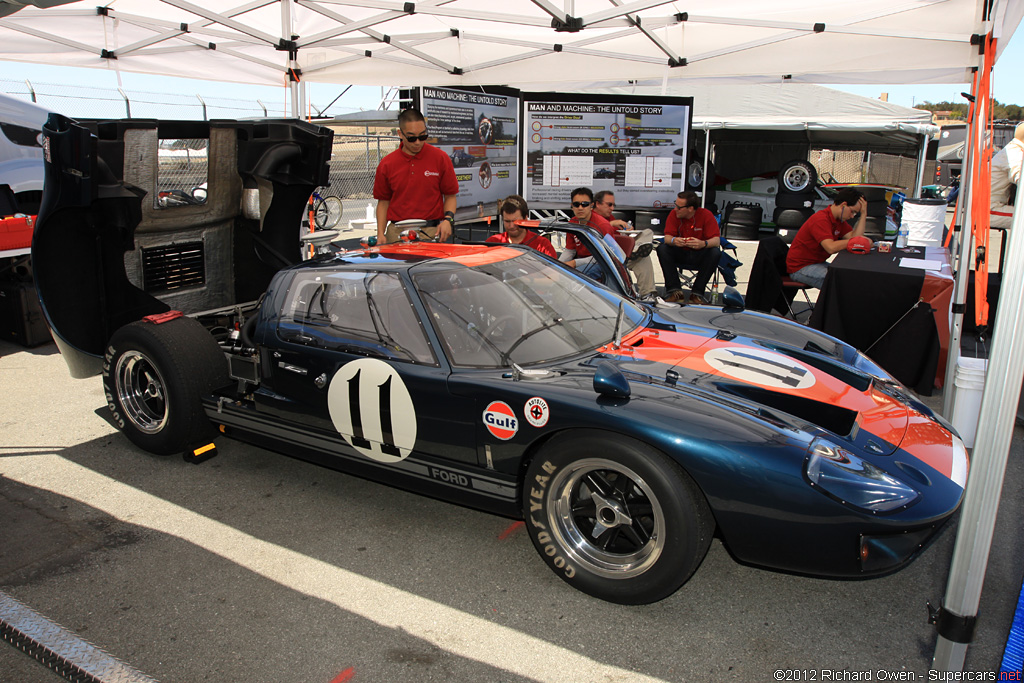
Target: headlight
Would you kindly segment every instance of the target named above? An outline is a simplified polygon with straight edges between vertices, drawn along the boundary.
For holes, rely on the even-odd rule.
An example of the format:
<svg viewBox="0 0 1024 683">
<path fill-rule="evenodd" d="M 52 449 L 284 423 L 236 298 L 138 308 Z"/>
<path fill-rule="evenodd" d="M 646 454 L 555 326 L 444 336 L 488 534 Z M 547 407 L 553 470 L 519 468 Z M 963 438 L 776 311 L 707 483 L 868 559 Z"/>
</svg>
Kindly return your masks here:
<svg viewBox="0 0 1024 683">
<path fill-rule="evenodd" d="M 842 503 L 873 513 L 883 513 L 906 507 L 916 501 L 922 495 L 911 487 L 854 454 L 826 440 L 818 438 L 814 440 L 808 450 L 808 456 L 805 462 L 805 474 L 812 485 Z"/>
</svg>

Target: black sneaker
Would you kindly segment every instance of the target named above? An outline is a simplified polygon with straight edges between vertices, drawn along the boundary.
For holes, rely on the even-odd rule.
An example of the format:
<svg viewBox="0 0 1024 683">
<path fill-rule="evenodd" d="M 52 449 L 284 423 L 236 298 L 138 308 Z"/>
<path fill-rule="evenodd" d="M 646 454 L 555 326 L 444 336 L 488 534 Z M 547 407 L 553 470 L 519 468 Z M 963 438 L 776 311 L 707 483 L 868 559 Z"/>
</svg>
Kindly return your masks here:
<svg viewBox="0 0 1024 683">
<path fill-rule="evenodd" d="M 650 255 L 653 250 L 653 243 L 645 243 L 636 247 L 626 261 L 627 263 L 642 259 Z"/>
</svg>

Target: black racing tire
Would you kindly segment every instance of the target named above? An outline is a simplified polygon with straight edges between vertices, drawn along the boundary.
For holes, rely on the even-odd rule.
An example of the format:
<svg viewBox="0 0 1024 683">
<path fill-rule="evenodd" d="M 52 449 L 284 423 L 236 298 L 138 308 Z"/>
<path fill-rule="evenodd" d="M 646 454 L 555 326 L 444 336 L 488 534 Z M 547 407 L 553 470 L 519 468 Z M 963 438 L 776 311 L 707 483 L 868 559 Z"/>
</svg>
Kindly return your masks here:
<svg viewBox="0 0 1024 683">
<path fill-rule="evenodd" d="M 773 215 L 773 223 L 779 228 L 794 228 L 799 229 L 807 219 L 811 217 L 815 212 L 813 209 L 794 209 L 776 208 Z"/>
<path fill-rule="evenodd" d="M 798 159 L 784 163 L 778 174 L 778 193 L 800 194 L 810 191 L 815 187 L 817 180 L 817 172 L 815 168 L 809 161 Z"/>
<path fill-rule="evenodd" d="M 528 532 L 541 557 L 562 580 L 593 597 L 621 604 L 648 604 L 671 595 L 690 578 L 708 552 L 715 525 L 709 506 L 697 484 L 673 461 L 649 446 L 618 434 L 566 432 L 556 436 L 531 460 L 523 487 L 522 502 Z"/>
<path fill-rule="evenodd" d="M 226 358 L 212 336 L 195 320 L 182 317 L 161 324 L 139 321 L 121 327 L 111 338 L 104 359 L 102 376 L 106 399 L 114 421 L 132 442 L 144 450 L 159 455 L 181 453 L 213 437 L 214 429 L 201 406 L 201 396 L 229 382 Z"/>
<path fill-rule="evenodd" d="M 885 200 L 870 200 L 866 202 L 866 213 L 868 217 L 881 218 L 885 218 L 887 214 L 888 204 Z"/>
<path fill-rule="evenodd" d="M 759 206 L 750 206 L 733 204 L 726 207 L 723 220 L 734 226 L 745 226 L 759 228 L 763 218 L 763 209 Z"/>
<path fill-rule="evenodd" d="M 724 222 L 722 226 L 722 235 L 731 240 L 758 240 L 760 233 L 760 226 L 755 226 L 743 224 L 736 224 Z"/>
<path fill-rule="evenodd" d="M 781 193 L 776 193 L 775 202 L 776 209 L 813 209 L 818 196 L 813 192 L 809 192 L 796 194 L 794 193 Z"/>
<path fill-rule="evenodd" d="M 886 228 L 886 219 L 883 217 L 877 217 L 868 215 L 865 220 L 865 227 L 864 236 L 874 241 L 884 240 Z M 851 227 L 856 226 L 856 221 L 851 221 Z"/>
</svg>

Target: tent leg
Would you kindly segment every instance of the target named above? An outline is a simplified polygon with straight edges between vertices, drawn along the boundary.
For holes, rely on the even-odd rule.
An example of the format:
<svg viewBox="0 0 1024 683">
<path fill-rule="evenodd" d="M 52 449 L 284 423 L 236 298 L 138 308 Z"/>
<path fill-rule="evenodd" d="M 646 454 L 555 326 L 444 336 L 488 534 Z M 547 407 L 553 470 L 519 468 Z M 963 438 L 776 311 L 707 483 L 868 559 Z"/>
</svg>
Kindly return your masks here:
<svg viewBox="0 0 1024 683">
<path fill-rule="evenodd" d="M 710 151 L 710 130 L 705 127 L 705 144 L 703 166 L 703 177 L 701 197 L 701 208 L 707 208 L 706 203 L 708 180 L 708 166 Z M 685 178 L 683 184 L 685 190 Z M 684 177 L 685 175 L 685 166 L 684 168 Z"/>
<path fill-rule="evenodd" d="M 1004 477 L 1024 370 L 1024 308 L 1007 306 L 1000 309 L 999 324 L 993 336 L 979 418 L 978 436 L 972 456 L 972 466 L 967 482 L 943 607 L 956 627 L 959 618 L 976 619 Z M 1003 285 L 1008 300 L 1017 301 L 1024 290 L 1024 212 L 1018 205 L 1009 234 L 1009 251 Z M 967 645 L 958 640 L 970 640 L 970 629 L 964 629 L 967 635 L 952 640 L 949 633 L 939 632 L 932 669 L 940 671 L 962 671 Z"/>
<path fill-rule="evenodd" d="M 919 152 L 917 162 L 915 187 L 913 196 L 920 199 L 923 183 L 928 142 L 928 136 L 921 134 L 920 139 Z"/>
</svg>

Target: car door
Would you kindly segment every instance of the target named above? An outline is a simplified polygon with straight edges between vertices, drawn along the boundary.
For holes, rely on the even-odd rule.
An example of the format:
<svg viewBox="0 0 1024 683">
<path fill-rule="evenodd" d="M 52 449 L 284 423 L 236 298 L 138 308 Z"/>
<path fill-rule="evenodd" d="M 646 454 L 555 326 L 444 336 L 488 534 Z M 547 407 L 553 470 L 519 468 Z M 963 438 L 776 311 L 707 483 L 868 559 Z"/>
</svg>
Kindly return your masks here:
<svg viewBox="0 0 1024 683">
<path fill-rule="evenodd" d="M 470 464 L 476 464 L 475 442 L 471 430 L 459 429 L 459 400 L 447 395 L 448 366 L 431 345 L 399 274 L 395 271 L 299 269 L 286 289 L 275 324 L 273 340 L 264 350 L 263 368 L 270 374 L 258 399 L 262 409 L 315 429 L 340 436 L 355 450 L 373 461 L 396 464 L 415 453 Z"/>
</svg>

